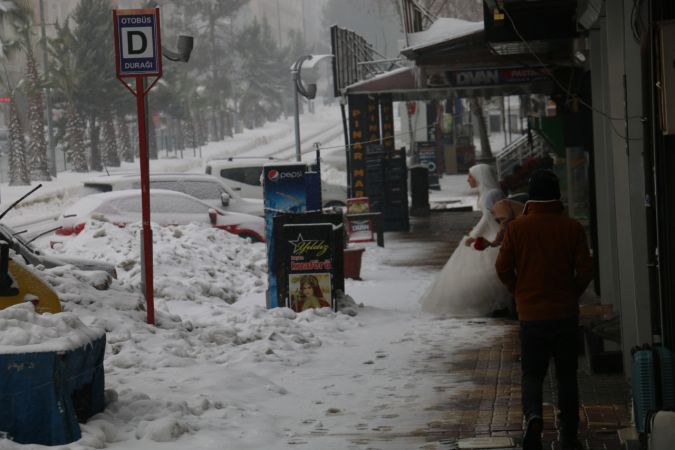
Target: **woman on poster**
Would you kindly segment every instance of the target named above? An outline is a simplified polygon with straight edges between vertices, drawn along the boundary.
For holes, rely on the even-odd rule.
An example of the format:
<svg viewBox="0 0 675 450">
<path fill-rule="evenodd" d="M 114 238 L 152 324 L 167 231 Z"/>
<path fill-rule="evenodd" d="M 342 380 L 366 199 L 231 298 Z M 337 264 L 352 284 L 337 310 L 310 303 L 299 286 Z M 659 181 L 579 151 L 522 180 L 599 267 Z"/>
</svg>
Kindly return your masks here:
<svg viewBox="0 0 675 450">
<path fill-rule="evenodd" d="M 305 275 L 300 278 L 298 292 L 293 296 L 292 303 L 292 309 L 298 312 L 304 311 L 311 308 L 315 308 L 330 307 L 330 303 L 324 298 L 318 279 L 312 275 Z"/>
<path fill-rule="evenodd" d="M 499 226 L 490 211 L 491 207 L 504 197 L 491 167 L 486 164 L 476 164 L 469 169 L 468 185 L 479 190 L 477 205 L 482 214 L 479 221 L 457 247 L 435 280 L 422 297 L 420 301 L 423 310 L 434 314 L 458 317 L 482 317 L 489 316 L 495 311 L 507 308 L 510 301 L 510 294 L 496 276 L 495 263 L 499 247 L 488 247 L 481 251 L 475 249 L 473 245 L 478 236 L 494 242 L 499 230 Z"/>
</svg>

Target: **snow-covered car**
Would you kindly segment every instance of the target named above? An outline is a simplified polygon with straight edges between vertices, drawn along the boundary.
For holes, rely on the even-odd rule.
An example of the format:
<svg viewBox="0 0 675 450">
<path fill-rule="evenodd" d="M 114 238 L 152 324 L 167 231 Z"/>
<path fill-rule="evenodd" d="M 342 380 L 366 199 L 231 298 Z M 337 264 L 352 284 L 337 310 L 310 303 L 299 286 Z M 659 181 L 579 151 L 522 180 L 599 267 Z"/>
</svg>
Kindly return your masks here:
<svg viewBox="0 0 675 450">
<path fill-rule="evenodd" d="M 214 207 L 228 211 L 254 215 L 264 217 L 263 201 L 254 199 L 244 198 L 238 194 L 221 178 L 203 174 L 173 173 L 150 173 L 149 178 L 151 189 L 163 189 L 181 192 L 197 198 Z M 132 189 L 140 189 L 140 174 L 121 174 L 119 175 L 103 176 L 83 181 L 82 195 Z"/>
<path fill-rule="evenodd" d="M 71 265 L 77 269 L 87 271 L 101 271 L 105 272 L 113 278 L 117 277 L 115 266 L 112 264 L 100 261 L 83 258 L 46 254 L 32 246 L 30 242 L 23 239 L 20 234 L 4 224 L 0 224 L 0 240 L 7 242 L 12 250 L 23 258 L 26 263 L 35 266 L 42 266 L 46 268 L 51 268 L 68 265 Z"/>
<path fill-rule="evenodd" d="M 226 231 L 255 242 L 265 242 L 265 222 L 261 217 L 246 214 L 223 211 L 189 195 L 174 191 L 158 189 L 150 189 L 150 205 L 151 221 L 162 226 L 202 223 Z M 84 196 L 71 206 L 60 216 L 61 226 L 55 233 L 60 236 L 70 236 L 81 232 L 89 218 L 99 217 L 121 227 L 140 221 L 142 217 L 141 190 L 131 189 Z"/>
<path fill-rule="evenodd" d="M 263 169 L 264 165 L 275 161 L 274 159 L 256 158 L 229 158 L 224 160 L 212 160 L 207 162 L 205 170 L 206 174 L 216 176 L 224 179 L 231 188 L 239 193 L 242 197 L 254 199 L 263 199 L 263 190 L 261 182 Z M 335 184 L 322 181 L 322 203 L 324 207 L 342 206 L 346 205 L 347 192 L 346 187 Z"/>
</svg>

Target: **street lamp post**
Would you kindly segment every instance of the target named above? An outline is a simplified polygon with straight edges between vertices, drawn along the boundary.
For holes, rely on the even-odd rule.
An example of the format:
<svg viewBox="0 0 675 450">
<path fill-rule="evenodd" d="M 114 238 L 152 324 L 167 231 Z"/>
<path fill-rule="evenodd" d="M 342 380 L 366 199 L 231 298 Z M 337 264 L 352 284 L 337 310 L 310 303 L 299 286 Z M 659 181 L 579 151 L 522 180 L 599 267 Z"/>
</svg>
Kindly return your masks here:
<svg viewBox="0 0 675 450">
<path fill-rule="evenodd" d="M 316 84 L 309 84 L 306 88 L 302 82 L 301 71 L 304 61 L 310 61 L 306 68 L 313 68 L 322 60 L 332 57 L 334 55 L 328 54 L 322 55 L 304 55 L 298 58 L 291 68 L 291 72 L 294 88 L 294 120 L 296 161 L 301 161 L 301 146 L 299 120 L 299 93 L 308 99 L 314 99 L 316 95 Z"/>
<path fill-rule="evenodd" d="M 57 177 L 57 170 L 55 148 L 53 130 L 51 96 L 50 88 L 48 85 L 45 89 L 46 113 L 48 132 L 49 167 L 50 173 L 52 177 Z M 43 71 L 46 78 L 49 79 L 49 70 L 46 31 L 45 27 L 44 0 L 40 0 L 39 3 L 40 11 L 41 33 L 43 57 Z"/>
</svg>

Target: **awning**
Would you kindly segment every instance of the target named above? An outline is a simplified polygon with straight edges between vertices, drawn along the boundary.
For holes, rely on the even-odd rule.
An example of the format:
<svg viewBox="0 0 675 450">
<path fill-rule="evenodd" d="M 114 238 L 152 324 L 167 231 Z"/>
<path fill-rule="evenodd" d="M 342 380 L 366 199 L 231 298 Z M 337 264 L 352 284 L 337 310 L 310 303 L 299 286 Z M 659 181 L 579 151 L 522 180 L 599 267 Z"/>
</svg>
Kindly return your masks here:
<svg viewBox="0 0 675 450">
<path fill-rule="evenodd" d="M 400 101 L 408 99 L 408 95 L 417 90 L 417 86 L 415 72 L 415 68 L 410 67 L 396 69 L 376 76 L 370 79 L 358 82 L 348 86 L 345 90 L 345 94 L 391 94 L 396 97 L 394 101 Z"/>
<path fill-rule="evenodd" d="M 448 97 L 452 93 L 464 97 L 478 96 L 483 97 L 529 94 L 533 93 L 552 94 L 560 89 L 553 79 L 568 80 L 573 64 L 571 60 L 572 40 L 535 43 L 536 49 L 530 48 L 523 50 L 521 45 L 513 44 L 512 52 L 503 46 L 496 50 L 487 40 L 481 22 L 468 22 L 455 19 L 440 19 L 427 30 L 410 35 L 411 45 L 400 52 L 415 64 L 412 68 L 400 68 L 348 86 L 344 89 L 344 94 L 392 94 L 394 101 L 423 100 Z M 530 50 L 542 53 L 534 56 Z"/>
</svg>

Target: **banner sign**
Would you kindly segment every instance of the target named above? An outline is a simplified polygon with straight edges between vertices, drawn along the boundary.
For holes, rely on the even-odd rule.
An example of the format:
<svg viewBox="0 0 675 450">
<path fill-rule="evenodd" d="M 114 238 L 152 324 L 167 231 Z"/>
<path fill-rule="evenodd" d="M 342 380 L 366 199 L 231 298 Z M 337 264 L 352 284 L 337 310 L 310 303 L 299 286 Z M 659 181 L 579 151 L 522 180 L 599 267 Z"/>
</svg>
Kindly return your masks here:
<svg viewBox="0 0 675 450">
<path fill-rule="evenodd" d="M 367 118 L 369 101 L 367 95 L 350 95 L 348 100 L 349 104 L 349 125 L 351 149 L 350 154 L 351 186 L 350 192 L 356 197 L 361 197 L 366 195 L 365 188 L 365 150 L 363 142 L 366 141 L 367 131 Z"/>
<path fill-rule="evenodd" d="M 365 242 L 369 242 L 374 241 L 374 234 L 372 221 L 369 219 L 361 219 L 349 217 L 350 215 L 370 213 L 370 202 L 368 197 L 361 197 L 359 198 L 349 198 L 346 200 L 347 206 L 347 235 L 348 233 L 350 243 Z"/>
<path fill-rule="evenodd" d="M 162 72 L 161 45 L 159 30 L 159 8 L 148 9 L 113 10 L 114 19 L 116 67 L 118 77 L 126 77 L 139 75 L 150 76 L 161 76 Z"/>
<path fill-rule="evenodd" d="M 285 164 L 268 164 L 263 167 L 263 183 L 268 265 L 268 277 L 267 308 L 275 308 L 281 306 L 278 302 L 277 279 L 275 271 L 270 269 L 276 266 L 274 247 L 281 244 L 274 242 L 273 221 L 275 215 L 287 212 L 296 213 L 305 212 L 306 206 L 305 173 L 308 167 L 303 163 L 287 163 Z"/>
<path fill-rule="evenodd" d="M 334 245 L 334 231 L 332 223 L 314 224 L 287 224 L 283 226 L 282 236 L 284 249 L 283 253 L 286 257 L 287 279 L 287 289 L 282 289 L 288 292 L 287 306 L 298 312 L 313 308 L 329 307 L 335 310 L 334 289 L 332 280 Z"/>
</svg>

